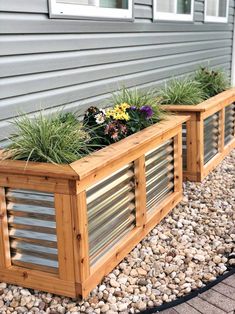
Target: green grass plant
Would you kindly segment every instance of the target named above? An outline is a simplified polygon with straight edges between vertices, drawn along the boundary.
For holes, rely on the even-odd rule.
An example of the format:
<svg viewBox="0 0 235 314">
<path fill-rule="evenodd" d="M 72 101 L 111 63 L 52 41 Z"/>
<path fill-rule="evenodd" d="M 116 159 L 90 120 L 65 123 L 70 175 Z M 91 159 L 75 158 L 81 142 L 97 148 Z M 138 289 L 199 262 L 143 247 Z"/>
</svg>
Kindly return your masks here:
<svg viewBox="0 0 235 314">
<path fill-rule="evenodd" d="M 229 82 L 228 78 L 225 73 L 222 69 L 214 70 L 208 68 L 202 67 L 195 73 L 194 79 L 199 83 L 201 88 L 205 94 L 207 99 L 216 95 L 226 90 L 229 86 Z"/>
<path fill-rule="evenodd" d="M 13 121 L 13 124 L 16 128 L 16 132 L 11 137 L 11 142 L 6 151 L 6 156 L 10 156 L 12 159 L 61 164 L 66 163 L 70 163 L 77 160 L 90 153 L 93 149 L 89 143 L 90 139 L 89 133 L 85 131 L 81 123 L 77 119 L 75 115 L 71 113 L 67 114 L 57 113 L 46 117 L 42 112 L 37 116 L 30 118 L 26 115 L 20 116 Z"/>
<path fill-rule="evenodd" d="M 200 84 L 194 80 L 188 77 L 187 77 L 183 79 L 175 79 L 175 78 L 165 84 L 165 88 L 164 86 L 158 93 L 159 98 L 160 97 L 162 104 L 183 105 L 196 105 L 201 102 L 205 99 L 205 95 L 203 90 L 202 89 Z"/>
</svg>

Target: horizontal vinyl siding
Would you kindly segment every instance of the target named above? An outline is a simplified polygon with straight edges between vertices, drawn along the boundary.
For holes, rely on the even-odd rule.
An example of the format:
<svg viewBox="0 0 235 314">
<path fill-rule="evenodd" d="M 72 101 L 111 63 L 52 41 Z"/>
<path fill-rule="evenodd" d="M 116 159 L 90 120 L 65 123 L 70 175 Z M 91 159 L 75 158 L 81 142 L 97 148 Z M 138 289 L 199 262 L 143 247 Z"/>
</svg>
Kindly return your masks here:
<svg viewBox="0 0 235 314">
<path fill-rule="evenodd" d="M 152 22 L 152 0 L 141 0 L 135 1 L 135 22 L 113 21 L 98 21 L 59 19 L 49 19 L 47 0 L 13 0 L 0 2 L 0 122 L 0 141 L 10 133 L 9 122 L 20 112 L 33 113 L 43 108 L 52 111 L 67 105 L 66 110 L 78 108 L 81 113 L 89 106 L 93 104 L 101 104 L 110 94 L 123 84 L 129 87 L 157 87 L 172 76 L 179 76 L 191 73 L 201 64 L 224 68 L 230 74 L 231 68 L 233 26 L 234 12 L 234 0 L 230 0 L 229 19 L 229 24 L 211 23 L 204 23 L 204 0 L 195 0 L 194 23 L 168 22 Z"/>
</svg>

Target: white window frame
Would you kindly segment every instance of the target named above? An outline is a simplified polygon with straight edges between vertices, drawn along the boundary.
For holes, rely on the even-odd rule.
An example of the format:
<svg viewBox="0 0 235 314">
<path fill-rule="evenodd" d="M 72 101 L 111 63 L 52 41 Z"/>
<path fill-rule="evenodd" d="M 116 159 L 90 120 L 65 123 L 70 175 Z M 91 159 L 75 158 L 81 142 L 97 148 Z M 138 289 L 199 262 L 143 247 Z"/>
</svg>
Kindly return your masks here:
<svg viewBox="0 0 235 314">
<path fill-rule="evenodd" d="M 159 12 L 157 10 L 157 1 L 159 0 L 153 0 L 153 12 L 154 20 L 160 20 L 179 21 L 190 21 L 190 22 L 194 21 L 194 0 L 191 0 L 191 13 L 189 14 L 181 14 L 175 13 Z M 174 11 L 176 12 L 177 10 L 177 0 L 173 0 L 175 1 L 174 5 L 175 5 Z"/>
<path fill-rule="evenodd" d="M 226 10 L 226 17 L 222 17 L 216 16 L 207 15 L 207 0 L 205 0 L 205 14 L 204 21 L 207 22 L 225 23 L 229 22 L 228 21 L 229 9 L 229 0 L 225 0 L 227 1 Z M 218 16 L 219 10 L 219 0 L 214 0 L 216 4 L 216 8 L 217 14 Z"/>
<path fill-rule="evenodd" d="M 49 0 L 49 13 L 51 18 L 74 18 L 81 19 L 79 18 L 92 19 L 122 19 L 133 20 L 133 0 L 128 0 L 128 9 L 106 8 L 102 8 L 100 7 L 83 5 L 58 3 L 54 0 Z"/>
</svg>

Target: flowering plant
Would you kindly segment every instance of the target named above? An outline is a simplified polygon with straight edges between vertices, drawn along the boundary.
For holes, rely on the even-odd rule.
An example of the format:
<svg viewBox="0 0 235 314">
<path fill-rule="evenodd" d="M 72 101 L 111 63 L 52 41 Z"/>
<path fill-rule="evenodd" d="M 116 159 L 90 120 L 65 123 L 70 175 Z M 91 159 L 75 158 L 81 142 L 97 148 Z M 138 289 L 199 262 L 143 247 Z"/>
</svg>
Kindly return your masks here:
<svg viewBox="0 0 235 314">
<path fill-rule="evenodd" d="M 107 145 L 118 141 L 149 126 L 157 121 L 156 117 L 154 117 L 154 110 L 152 106 L 146 105 L 139 107 L 130 105 L 124 102 L 107 109 L 106 110 L 95 107 L 91 107 L 86 111 L 84 119 L 84 123 L 88 128 L 94 132 L 96 139 L 96 144 Z"/>
</svg>

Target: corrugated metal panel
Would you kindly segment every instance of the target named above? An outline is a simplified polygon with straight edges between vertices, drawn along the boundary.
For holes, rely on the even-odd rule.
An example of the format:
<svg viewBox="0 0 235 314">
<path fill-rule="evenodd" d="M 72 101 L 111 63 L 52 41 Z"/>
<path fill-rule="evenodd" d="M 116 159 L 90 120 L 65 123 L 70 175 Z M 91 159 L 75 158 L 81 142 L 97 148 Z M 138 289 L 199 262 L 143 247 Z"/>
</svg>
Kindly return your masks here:
<svg viewBox="0 0 235 314">
<path fill-rule="evenodd" d="M 219 132 L 219 113 L 215 113 L 204 120 L 204 164 L 205 164 L 215 156 L 218 152 Z"/>
<path fill-rule="evenodd" d="M 152 0 L 136 0 L 134 11 L 135 22 L 113 21 L 97 21 L 64 19 L 49 19 L 47 0 L 13 0 L 0 2 L 0 31 L 2 35 L 0 39 L 0 53 L 2 57 L 0 61 L 0 110 L 0 141 L 10 133 L 9 121 L 20 112 L 32 113 L 41 109 L 62 108 L 67 104 L 69 108 L 79 107 L 83 112 L 88 106 L 100 104 L 114 91 L 124 84 L 128 87 L 159 87 L 168 77 L 189 74 L 201 64 L 205 65 L 209 64 L 214 67 L 221 67 L 231 73 L 232 37 L 235 0 L 230 0 L 229 23 L 203 23 L 204 2 L 195 0 L 195 16 L 194 23 L 169 22 L 152 22 Z"/>
<path fill-rule="evenodd" d="M 55 215 L 54 200 L 54 195 L 35 191 L 25 190 L 6 189 L 6 196 L 8 220 L 12 264 L 18 266 L 25 267 L 29 269 L 36 269 L 54 273 L 58 273 L 58 262 L 57 241 Z"/>
<path fill-rule="evenodd" d="M 233 103 L 225 108 L 225 129 L 224 140 L 226 146 L 234 137 L 235 135 L 235 104 Z"/>
<path fill-rule="evenodd" d="M 135 208 L 134 175 L 133 164 L 128 164 L 128 165 L 119 170 L 112 175 L 93 186 L 87 191 L 88 222 L 89 236 L 90 259 L 92 265 L 102 255 L 112 247 L 114 243 L 115 243 L 128 232 L 134 228 L 135 224 Z"/>
<path fill-rule="evenodd" d="M 182 128 L 182 153 L 183 165 L 183 169 L 186 170 L 187 168 L 187 130 L 186 123 L 183 123 Z"/>
<path fill-rule="evenodd" d="M 160 146 L 146 154 L 146 176 L 147 198 L 147 210 L 149 211 L 152 209 L 170 193 L 172 193 L 174 188 L 174 153 L 173 140 L 169 140 Z"/>
</svg>

